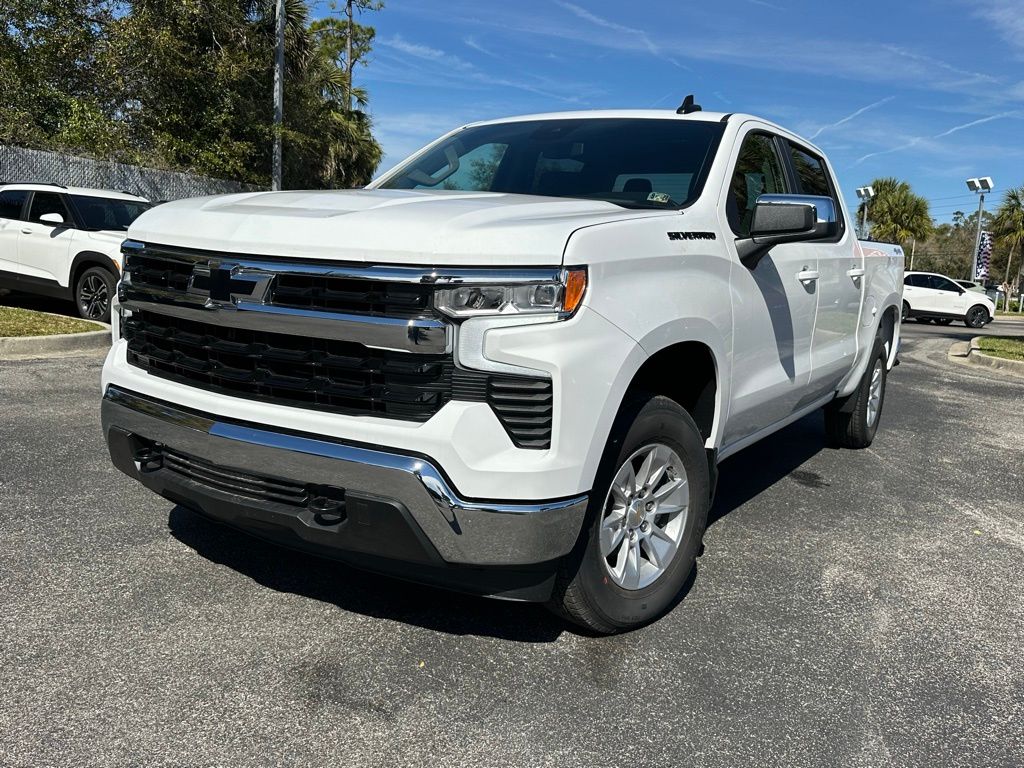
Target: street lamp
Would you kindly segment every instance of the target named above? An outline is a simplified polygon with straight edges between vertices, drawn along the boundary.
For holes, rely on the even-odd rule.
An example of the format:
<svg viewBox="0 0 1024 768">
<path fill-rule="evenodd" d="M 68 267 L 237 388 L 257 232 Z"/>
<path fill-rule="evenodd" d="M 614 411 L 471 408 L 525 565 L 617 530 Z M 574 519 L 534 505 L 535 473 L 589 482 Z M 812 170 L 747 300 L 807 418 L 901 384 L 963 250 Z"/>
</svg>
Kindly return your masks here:
<svg viewBox="0 0 1024 768">
<path fill-rule="evenodd" d="M 864 186 L 866 187 L 857 188 L 856 193 L 858 197 L 862 202 L 863 206 L 862 210 L 861 231 L 860 238 L 866 238 L 866 222 L 867 210 L 869 202 L 875 195 L 874 186 Z"/>
<path fill-rule="evenodd" d="M 978 222 L 977 226 L 976 239 L 973 252 L 971 274 L 969 279 L 973 281 L 977 280 L 978 257 L 978 253 L 980 246 L 982 227 L 982 221 L 984 206 L 985 194 L 994 188 L 994 183 L 991 177 L 967 178 L 966 183 L 969 190 L 979 195 Z"/>
</svg>

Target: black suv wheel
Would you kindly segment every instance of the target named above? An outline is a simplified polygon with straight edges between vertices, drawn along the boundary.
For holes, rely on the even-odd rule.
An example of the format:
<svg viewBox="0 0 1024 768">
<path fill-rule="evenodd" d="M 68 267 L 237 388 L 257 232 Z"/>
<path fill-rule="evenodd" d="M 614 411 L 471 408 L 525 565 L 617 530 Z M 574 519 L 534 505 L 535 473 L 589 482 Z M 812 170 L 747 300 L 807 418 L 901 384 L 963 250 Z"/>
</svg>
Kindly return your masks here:
<svg viewBox="0 0 1024 768">
<path fill-rule="evenodd" d="M 82 318 L 106 323 L 110 322 L 111 303 L 113 298 L 116 282 L 115 277 L 107 270 L 101 267 L 91 267 L 83 272 L 78 279 L 75 289 L 75 299 L 78 311 Z"/>
</svg>

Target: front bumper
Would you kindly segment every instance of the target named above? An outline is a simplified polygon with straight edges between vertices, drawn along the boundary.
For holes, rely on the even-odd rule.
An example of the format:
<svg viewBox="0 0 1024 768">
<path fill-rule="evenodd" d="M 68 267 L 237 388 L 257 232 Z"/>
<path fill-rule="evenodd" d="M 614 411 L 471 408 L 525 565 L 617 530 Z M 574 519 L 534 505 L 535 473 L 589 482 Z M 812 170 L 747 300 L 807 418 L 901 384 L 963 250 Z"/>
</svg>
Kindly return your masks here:
<svg viewBox="0 0 1024 768">
<path fill-rule="evenodd" d="M 542 600 L 555 562 L 573 548 L 582 526 L 588 495 L 534 503 L 509 503 L 463 499 L 430 459 L 303 434 L 220 419 L 111 385 L 106 388 L 102 406 L 103 429 L 115 466 L 161 495 L 221 521 L 304 550 L 355 561 L 359 565 L 471 591 Z M 493 570 L 488 577 L 474 571 L 482 566 Z M 325 497 L 331 500 L 328 514 L 321 514 Z M 491 579 L 502 572 L 507 578 Z"/>
</svg>

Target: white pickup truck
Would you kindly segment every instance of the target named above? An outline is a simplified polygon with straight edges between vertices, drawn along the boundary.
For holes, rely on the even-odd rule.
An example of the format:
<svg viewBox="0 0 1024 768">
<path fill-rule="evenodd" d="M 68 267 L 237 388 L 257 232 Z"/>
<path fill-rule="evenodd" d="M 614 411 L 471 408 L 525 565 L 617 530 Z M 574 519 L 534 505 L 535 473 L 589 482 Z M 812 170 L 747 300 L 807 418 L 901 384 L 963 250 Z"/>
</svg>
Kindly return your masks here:
<svg viewBox="0 0 1024 768">
<path fill-rule="evenodd" d="M 887 372 L 897 360 L 904 258 L 899 247 L 858 242 L 829 164 L 814 145 L 777 125 L 748 115 L 707 113 L 691 105 L 672 111 L 596 111 L 520 117 L 469 125 L 449 133 L 361 190 L 258 193 L 180 201 L 145 212 L 129 229 L 113 344 L 102 373 L 104 431 L 115 466 L 169 500 L 265 538 L 380 572 L 497 597 L 542 601 L 595 632 L 617 632 L 649 622 L 669 607 L 694 567 L 716 483 L 717 462 L 821 407 L 830 443 L 853 448 L 869 446 L 880 421 Z"/>
</svg>

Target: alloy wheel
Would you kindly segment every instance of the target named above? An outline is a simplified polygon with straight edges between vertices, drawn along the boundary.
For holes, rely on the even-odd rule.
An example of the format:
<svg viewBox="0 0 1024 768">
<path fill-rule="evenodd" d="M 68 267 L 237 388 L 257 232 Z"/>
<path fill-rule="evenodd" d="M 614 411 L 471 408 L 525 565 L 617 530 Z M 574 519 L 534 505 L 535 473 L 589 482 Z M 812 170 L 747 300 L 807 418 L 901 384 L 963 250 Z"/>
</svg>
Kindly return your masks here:
<svg viewBox="0 0 1024 768">
<path fill-rule="evenodd" d="M 109 307 L 110 298 L 108 287 L 104 280 L 97 275 L 93 274 L 85 277 L 80 287 L 78 300 L 83 316 L 92 319 L 98 319 L 105 316 Z"/>
<path fill-rule="evenodd" d="M 880 409 L 883 386 L 883 361 L 880 359 L 875 362 L 869 387 L 868 400 L 866 413 L 867 425 L 869 427 L 873 426 L 878 417 Z"/>
<path fill-rule="evenodd" d="M 604 503 L 600 525 L 600 550 L 606 572 L 615 584 L 626 590 L 642 590 L 657 580 L 667 569 L 674 559 L 683 536 L 689 511 L 689 484 L 684 464 L 675 450 L 661 443 L 653 443 L 639 449 L 624 462 L 616 473 Z"/>
</svg>

